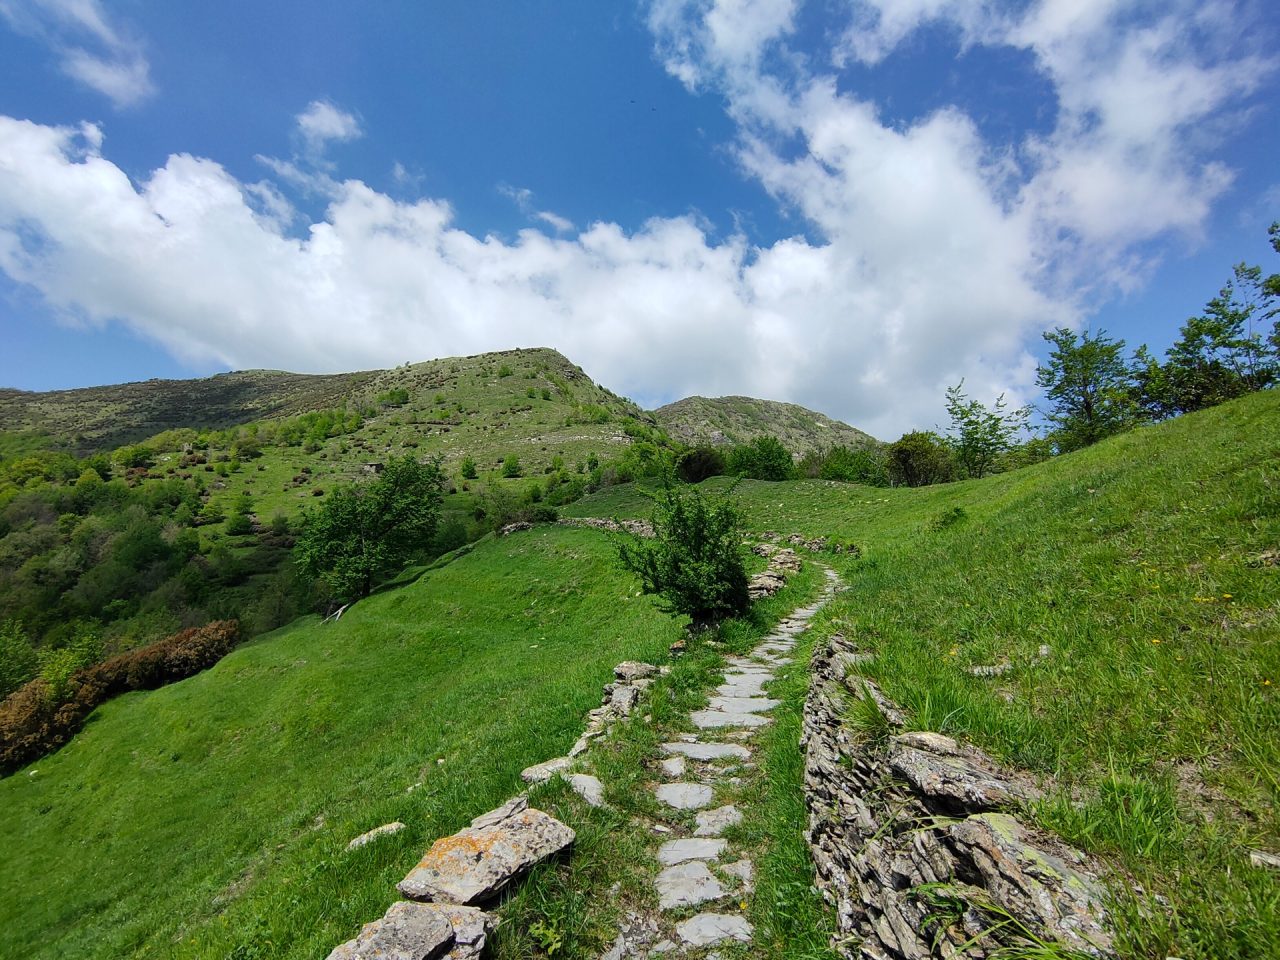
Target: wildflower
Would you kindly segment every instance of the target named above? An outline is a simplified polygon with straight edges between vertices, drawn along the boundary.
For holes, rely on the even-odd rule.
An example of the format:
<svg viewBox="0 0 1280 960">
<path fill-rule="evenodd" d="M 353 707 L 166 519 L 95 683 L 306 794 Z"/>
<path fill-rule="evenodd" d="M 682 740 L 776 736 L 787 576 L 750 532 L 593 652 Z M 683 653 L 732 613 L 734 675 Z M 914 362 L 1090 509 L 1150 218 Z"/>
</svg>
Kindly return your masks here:
<svg viewBox="0 0 1280 960">
<path fill-rule="evenodd" d="M 1152 638 L 1151 643 L 1155 645 L 1159 645 L 1162 641 L 1158 638 Z"/>
<path fill-rule="evenodd" d="M 1271 684 L 1271 680 L 1266 678 L 1263 682 L 1263 686 L 1270 686 Z"/>
<path fill-rule="evenodd" d="M 1229 593 L 1224 593 L 1222 596 L 1223 599 L 1228 600 L 1233 599 L 1233 595 Z"/>
</svg>

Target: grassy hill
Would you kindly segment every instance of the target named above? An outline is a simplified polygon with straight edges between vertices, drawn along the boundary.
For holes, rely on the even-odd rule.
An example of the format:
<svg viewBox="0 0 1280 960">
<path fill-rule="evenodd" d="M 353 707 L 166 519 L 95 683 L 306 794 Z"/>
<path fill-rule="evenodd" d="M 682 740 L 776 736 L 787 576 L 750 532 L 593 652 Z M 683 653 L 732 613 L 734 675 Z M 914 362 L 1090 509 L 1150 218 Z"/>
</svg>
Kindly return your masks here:
<svg viewBox="0 0 1280 960">
<path fill-rule="evenodd" d="M 694 396 L 662 407 L 652 412 L 658 423 L 673 437 L 691 446 L 741 444 L 763 435 L 775 436 L 792 454 L 801 455 L 811 451 L 839 446 L 855 449 L 877 444 L 875 438 L 851 426 L 795 404 L 737 396 L 710 398 Z"/>
<path fill-rule="evenodd" d="M 829 607 L 833 625 L 875 656 L 865 671 L 911 711 L 914 725 L 961 735 L 1045 780 L 1050 795 L 1034 813 L 1041 822 L 1113 862 L 1127 957 L 1249 958 L 1280 955 L 1280 875 L 1250 865 L 1249 850 L 1280 851 L 1280 557 L 1280 391 L 1267 391 L 1158 426 L 1137 430 L 1075 454 L 1002 476 L 929 488 L 883 490 L 812 481 L 779 484 L 744 482 L 737 488 L 754 529 L 832 536 L 859 543 L 864 555 L 846 566 L 852 591 Z M 589 496 L 568 512 L 643 516 L 648 506 L 632 487 Z M 1171 906 L 1134 896 L 1126 873 Z M 976 677 L 971 670 L 983 666 L 1008 667 L 1001 675 Z"/>
<path fill-rule="evenodd" d="M 319 957 L 387 907 L 398 881 L 430 842 L 519 791 L 522 767 L 566 752 L 620 659 L 658 659 L 679 633 L 678 624 L 635 595 L 632 581 L 616 569 L 610 544 L 596 531 L 548 528 L 485 543 L 448 565 L 359 603 L 339 621 L 322 626 L 312 616 L 242 647 L 199 676 L 154 692 L 126 695 L 102 707 L 71 744 L 0 784 L 0 957 Z M 353 854 L 343 851 L 348 840 L 368 829 L 398 819 L 409 829 Z"/>
</svg>

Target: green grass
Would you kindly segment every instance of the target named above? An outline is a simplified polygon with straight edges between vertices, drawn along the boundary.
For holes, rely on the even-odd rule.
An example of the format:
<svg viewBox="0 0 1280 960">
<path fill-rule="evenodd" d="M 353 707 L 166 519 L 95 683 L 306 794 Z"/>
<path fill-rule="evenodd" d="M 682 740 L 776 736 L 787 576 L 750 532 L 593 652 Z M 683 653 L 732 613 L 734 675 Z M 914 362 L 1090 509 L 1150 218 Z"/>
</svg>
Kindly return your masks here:
<svg viewBox="0 0 1280 960">
<path fill-rule="evenodd" d="M 1051 793 L 1037 814 L 1043 823 L 1113 863 L 1125 957 L 1249 958 L 1280 954 L 1280 877 L 1249 865 L 1247 849 L 1280 850 L 1280 702 L 1280 565 L 1280 392 L 1269 391 L 1156 427 L 1141 429 L 1072 455 L 1007 475 L 931 488 L 882 490 L 814 481 L 740 484 L 737 490 L 753 528 L 833 536 L 860 544 L 864 556 L 847 567 L 852 591 L 829 607 L 833 623 L 875 657 L 864 670 L 910 712 L 913 725 L 967 737 L 1005 761 L 1043 777 Z M 625 515 L 645 513 L 641 492 L 627 488 L 588 498 L 568 512 Z M 1125 872 L 1171 905 L 1169 911 L 1135 896 Z M 1007 662 L 1014 669 L 1002 676 L 973 677 L 970 668 Z"/>
<path fill-rule="evenodd" d="M 98 710 L 72 744 L 0 783 L 0 955 L 40 957 L 315 957 L 382 912 L 395 897 L 394 886 L 431 842 L 519 791 L 522 767 L 563 753 L 579 733 L 615 663 L 626 658 L 660 659 L 680 631 L 617 570 L 609 542 L 594 531 L 544 528 L 482 544 L 453 563 L 424 573 L 418 582 L 365 599 L 334 624 L 306 618 L 237 650 L 208 672 L 158 691 L 127 695 Z M 350 854 L 343 852 L 348 839 L 397 818 L 409 829 Z"/>
</svg>

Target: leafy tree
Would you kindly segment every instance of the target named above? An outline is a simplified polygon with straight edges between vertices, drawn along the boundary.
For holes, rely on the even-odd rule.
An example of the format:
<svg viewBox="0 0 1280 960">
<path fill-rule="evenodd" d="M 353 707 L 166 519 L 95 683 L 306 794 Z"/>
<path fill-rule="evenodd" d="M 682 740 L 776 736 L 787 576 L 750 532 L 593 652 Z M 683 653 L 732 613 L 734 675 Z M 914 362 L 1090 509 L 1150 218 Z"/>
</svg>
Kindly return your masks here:
<svg viewBox="0 0 1280 960">
<path fill-rule="evenodd" d="M 700 446 L 683 452 L 676 461 L 676 473 L 685 483 L 698 483 L 710 477 L 723 475 L 726 470 L 726 460 L 722 453 L 714 447 Z"/>
<path fill-rule="evenodd" d="M 749 606 L 748 583 L 742 544 L 742 514 L 729 493 L 710 501 L 695 488 L 669 484 L 657 495 L 651 521 L 656 535 L 651 541 L 633 537 L 618 541 L 619 556 L 624 567 L 640 576 L 644 592 L 661 596 L 666 611 L 689 616 L 697 627 L 743 612 Z"/>
<path fill-rule="evenodd" d="M 1082 448 L 1127 428 L 1135 418 L 1130 370 L 1122 355 L 1125 345 L 1124 340 L 1113 340 L 1100 330 L 1095 335 L 1086 330 L 1081 336 L 1066 327 L 1043 333 L 1043 338 L 1054 346 L 1047 362 L 1037 367 L 1037 380 L 1051 406 L 1045 416 L 1055 427 L 1053 438 L 1058 451 L 1065 452 Z"/>
<path fill-rule="evenodd" d="M 1188 319 L 1181 329 L 1179 338 L 1167 352 L 1164 364 L 1157 363 L 1145 346 L 1137 351 L 1132 372 L 1137 400 L 1150 416 L 1165 417 L 1202 409 L 1268 386 L 1280 380 L 1280 319 L 1280 274 L 1264 276 L 1261 267 L 1239 263 L 1234 269 L 1232 278 L 1199 316 Z M 1280 223 L 1273 223 L 1268 232 L 1274 249 L 1280 254 Z M 1272 323 L 1269 336 L 1265 328 Z"/>
<path fill-rule="evenodd" d="M 300 568 L 309 575 L 323 579 L 338 599 L 350 600 L 367 596 L 378 581 L 401 567 L 417 551 L 426 549 L 434 536 L 442 503 L 445 480 L 438 459 L 422 464 L 410 456 L 389 459 L 380 476 L 365 484 L 337 488 L 319 509 L 306 513 L 295 555 Z"/>
<path fill-rule="evenodd" d="M 732 475 L 762 480 L 777 481 L 792 479 L 796 472 L 794 461 L 789 451 L 774 437 L 766 435 L 754 438 L 749 443 L 732 447 L 727 460 L 727 471 Z"/>
<path fill-rule="evenodd" d="M 514 455 L 508 455 L 503 462 L 502 471 L 503 477 L 510 479 L 519 478 L 522 474 L 522 468 L 518 457 Z"/>
<path fill-rule="evenodd" d="M 979 401 L 967 397 L 963 391 L 964 381 L 948 389 L 946 395 L 946 406 L 951 422 L 950 441 L 955 451 L 957 462 L 966 475 L 973 478 L 981 478 L 987 474 L 1000 456 L 1012 448 L 1018 433 L 1026 427 L 1028 416 L 1027 408 L 1009 409 L 1003 394 L 998 397 L 993 407 L 989 409 Z"/>
<path fill-rule="evenodd" d="M 461 475 L 464 479 L 473 480 L 477 478 L 477 465 L 475 459 L 470 456 L 465 456 L 461 462 Z"/>
<path fill-rule="evenodd" d="M 888 447 L 887 466 L 891 480 L 894 484 L 915 487 L 951 481 L 956 477 L 956 464 L 951 448 L 941 437 L 930 431 L 913 431 L 906 434 Z"/>
</svg>

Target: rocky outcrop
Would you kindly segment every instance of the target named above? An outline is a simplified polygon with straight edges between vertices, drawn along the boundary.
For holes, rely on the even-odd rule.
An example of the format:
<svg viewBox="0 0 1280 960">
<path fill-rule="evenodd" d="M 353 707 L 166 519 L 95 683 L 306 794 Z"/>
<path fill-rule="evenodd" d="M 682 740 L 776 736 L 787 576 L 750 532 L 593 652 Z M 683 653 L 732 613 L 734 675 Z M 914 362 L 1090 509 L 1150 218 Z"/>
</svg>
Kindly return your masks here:
<svg viewBox="0 0 1280 960">
<path fill-rule="evenodd" d="M 787 578 L 801 569 L 801 561 L 794 551 L 788 548 L 777 549 L 765 544 L 761 544 L 766 551 L 763 555 L 770 557 L 768 566 L 765 571 L 753 575 L 748 582 L 748 593 L 751 599 L 755 600 L 770 596 L 779 591 L 785 584 Z"/>
<path fill-rule="evenodd" d="M 809 814 L 808 835 L 822 893 L 835 910 L 839 930 L 834 942 L 842 956 L 881 960 L 922 960 L 926 958 L 984 958 L 997 948 L 1026 942 L 1029 935 L 1049 939 L 1089 956 L 1111 956 L 1111 944 L 1097 868 L 1081 853 L 1021 821 L 1013 814 L 1036 793 L 1033 783 L 1004 771 L 982 752 L 935 733 L 894 733 L 905 718 L 871 682 L 852 673 L 861 658 L 838 634 L 814 654 L 811 684 L 804 715 L 805 791 Z M 850 698 L 872 697 L 884 721 L 883 728 L 863 735 L 845 724 Z"/>
</svg>

